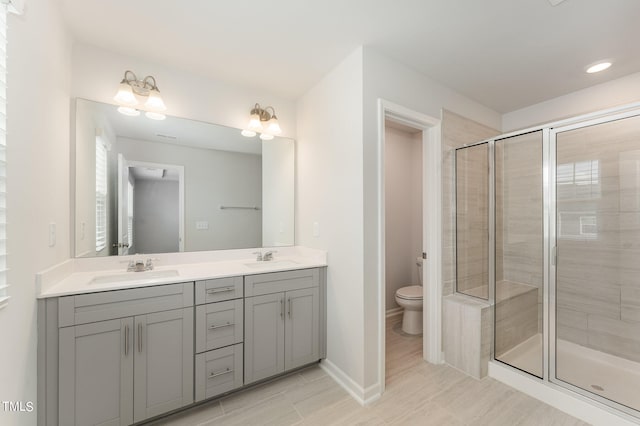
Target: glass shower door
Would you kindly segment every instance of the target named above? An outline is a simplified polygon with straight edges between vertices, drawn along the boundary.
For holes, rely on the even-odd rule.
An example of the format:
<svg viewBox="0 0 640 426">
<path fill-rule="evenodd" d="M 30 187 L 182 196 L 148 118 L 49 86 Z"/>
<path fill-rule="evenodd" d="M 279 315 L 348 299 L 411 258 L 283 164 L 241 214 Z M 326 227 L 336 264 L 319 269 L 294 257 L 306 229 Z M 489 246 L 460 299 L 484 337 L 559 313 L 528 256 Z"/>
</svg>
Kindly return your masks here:
<svg viewBox="0 0 640 426">
<path fill-rule="evenodd" d="M 456 191 L 456 291 L 472 296 L 488 300 L 489 294 L 489 272 L 488 268 L 489 260 L 489 229 L 488 225 L 489 213 L 489 146 L 487 142 L 456 149 L 455 153 Z"/>
<path fill-rule="evenodd" d="M 555 368 L 552 367 L 552 380 L 570 385 L 576 390 L 587 395 L 596 395 L 636 410 L 640 410 L 640 116 L 622 116 L 612 121 L 597 121 L 556 130 L 555 171 L 555 194 L 556 210 L 555 231 L 557 255 L 555 270 Z"/>
<path fill-rule="evenodd" d="M 542 130 L 495 141 L 495 264 L 494 349 L 495 359 L 539 377 L 543 378 L 543 278 L 544 274 L 543 219 L 543 139 Z"/>
</svg>

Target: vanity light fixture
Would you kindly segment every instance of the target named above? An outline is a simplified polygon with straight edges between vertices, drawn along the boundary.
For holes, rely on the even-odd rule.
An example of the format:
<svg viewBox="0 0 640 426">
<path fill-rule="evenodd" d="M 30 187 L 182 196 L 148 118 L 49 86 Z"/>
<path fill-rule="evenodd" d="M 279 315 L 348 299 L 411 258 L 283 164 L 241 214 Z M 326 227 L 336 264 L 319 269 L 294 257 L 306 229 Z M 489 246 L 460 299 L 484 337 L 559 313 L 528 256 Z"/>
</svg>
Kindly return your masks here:
<svg viewBox="0 0 640 426">
<path fill-rule="evenodd" d="M 256 103 L 250 112 L 250 116 L 248 125 L 246 129 L 242 130 L 241 134 L 246 137 L 254 137 L 258 133 L 260 133 L 260 139 L 265 140 L 270 140 L 274 138 L 274 135 L 279 135 L 281 131 L 274 108 L 270 106 L 263 108 L 257 103 Z"/>
<path fill-rule="evenodd" d="M 161 112 L 166 111 L 166 107 L 162 99 L 154 77 L 152 76 L 147 76 L 140 81 L 132 71 L 128 70 L 124 72 L 124 77 L 119 85 L 117 93 L 113 99 L 120 104 L 118 111 L 124 115 L 133 116 L 137 116 L 141 114 L 137 107 L 139 103 L 137 96 L 146 97 L 146 100 L 144 104 L 145 114 L 148 118 L 155 120 L 163 120 L 167 117 Z"/>
</svg>

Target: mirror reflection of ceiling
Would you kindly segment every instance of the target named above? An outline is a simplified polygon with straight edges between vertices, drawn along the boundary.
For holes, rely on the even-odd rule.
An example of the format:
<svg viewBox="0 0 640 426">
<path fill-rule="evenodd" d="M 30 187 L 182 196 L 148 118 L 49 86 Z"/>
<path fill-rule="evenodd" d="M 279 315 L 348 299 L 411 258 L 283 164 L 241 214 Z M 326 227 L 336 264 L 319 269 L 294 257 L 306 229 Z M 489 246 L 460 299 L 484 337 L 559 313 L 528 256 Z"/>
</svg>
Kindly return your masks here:
<svg viewBox="0 0 640 426">
<path fill-rule="evenodd" d="M 305 93 L 359 45 L 367 46 L 499 112 L 507 112 L 640 71 L 640 60 L 634 40 L 640 40 L 640 0 L 567 0 L 553 7 L 548 0 L 421 1 L 411 0 L 385 1 L 358 1 L 328 0 L 316 2 L 292 0 L 274 2 L 190 0 L 186 2 L 146 0 L 61 0 L 62 12 L 75 41 L 241 86 L 265 90 L 285 98 L 296 99 Z M 597 75 L 587 75 L 584 71 L 586 65 L 607 58 L 616 58 L 611 69 Z"/>
<path fill-rule="evenodd" d="M 218 125 L 213 126 L 209 123 L 169 116 L 163 121 L 151 120 L 142 115 L 135 117 L 126 116 L 118 112 L 116 106 L 94 102 L 94 107 L 110 124 L 116 136 L 136 140 L 144 140 L 200 148 L 204 148 L 260 155 L 262 150 L 262 146 L 259 137 L 248 138 L 241 135 L 238 129 Z"/>
<path fill-rule="evenodd" d="M 141 166 L 130 166 L 129 171 L 130 175 L 132 175 L 135 180 L 169 181 L 179 182 L 179 173 L 177 169 L 171 168 L 143 167 Z"/>
</svg>

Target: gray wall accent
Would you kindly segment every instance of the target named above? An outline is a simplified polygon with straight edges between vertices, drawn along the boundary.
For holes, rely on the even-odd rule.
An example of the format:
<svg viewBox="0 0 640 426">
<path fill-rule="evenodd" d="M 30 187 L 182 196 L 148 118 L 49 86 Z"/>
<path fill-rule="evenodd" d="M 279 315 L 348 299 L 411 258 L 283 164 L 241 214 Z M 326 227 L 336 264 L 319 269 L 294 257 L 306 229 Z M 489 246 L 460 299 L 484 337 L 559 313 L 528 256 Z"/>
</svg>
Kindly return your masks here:
<svg viewBox="0 0 640 426">
<path fill-rule="evenodd" d="M 135 249 L 136 253 L 162 253 L 179 251 L 179 185 L 177 181 L 169 181 L 137 179 L 134 186 L 134 215 L 133 228 Z"/>
<path fill-rule="evenodd" d="M 251 210 L 221 210 L 219 206 L 262 206 L 262 159 L 260 155 L 196 148 L 123 138 L 118 138 L 112 153 L 122 153 L 128 161 L 136 161 L 185 166 L 185 251 L 191 251 L 258 247 L 262 247 L 262 222 L 261 211 Z M 196 230 L 196 221 L 208 221 L 208 230 Z"/>
<path fill-rule="evenodd" d="M 499 131 L 444 109 L 443 108 L 441 127 L 442 149 L 442 275 L 443 295 L 452 294 L 455 277 L 455 220 L 454 213 L 455 189 L 453 185 L 455 148 L 466 144 L 478 142 L 491 137 L 499 135 Z"/>
</svg>

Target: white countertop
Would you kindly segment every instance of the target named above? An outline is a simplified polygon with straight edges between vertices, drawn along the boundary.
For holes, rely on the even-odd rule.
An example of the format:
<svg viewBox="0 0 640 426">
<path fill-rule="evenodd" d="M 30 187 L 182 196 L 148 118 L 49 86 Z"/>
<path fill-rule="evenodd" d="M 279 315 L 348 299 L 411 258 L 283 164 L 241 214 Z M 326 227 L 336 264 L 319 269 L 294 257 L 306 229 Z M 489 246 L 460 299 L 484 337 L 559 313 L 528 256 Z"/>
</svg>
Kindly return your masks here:
<svg viewBox="0 0 640 426">
<path fill-rule="evenodd" d="M 135 288 L 165 284 L 220 278 L 234 276 L 251 275 L 274 272 L 327 266 L 326 252 L 300 247 L 280 248 L 272 261 L 257 262 L 254 255 L 250 255 L 255 249 L 214 252 L 185 253 L 161 255 L 144 255 L 108 258 L 72 259 L 38 274 L 36 279 L 39 290 L 38 299 L 104 291 Z M 154 271 L 138 272 L 125 272 L 129 260 L 144 260 L 149 257 L 156 258 Z M 158 276 L 164 274 L 171 276 Z"/>
</svg>

